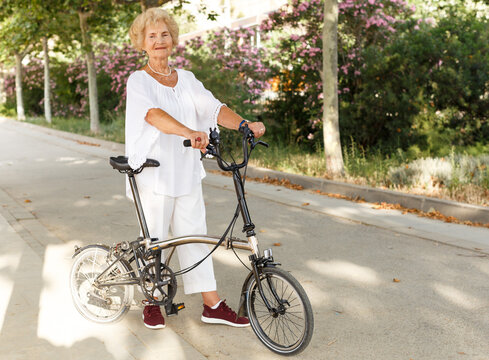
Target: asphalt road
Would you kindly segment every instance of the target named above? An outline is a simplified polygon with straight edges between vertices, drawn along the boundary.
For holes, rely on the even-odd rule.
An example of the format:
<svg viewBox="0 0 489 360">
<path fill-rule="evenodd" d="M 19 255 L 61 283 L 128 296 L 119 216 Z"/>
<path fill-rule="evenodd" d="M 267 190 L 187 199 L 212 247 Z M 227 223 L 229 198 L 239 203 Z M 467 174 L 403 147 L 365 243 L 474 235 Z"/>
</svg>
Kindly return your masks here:
<svg viewBox="0 0 489 360">
<path fill-rule="evenodd" d="M 315 317 L 315 333 L 309 346 L 297 359 L 489 359 L 489 258 L 489 230 L 444 223 L 388 210 L 374 210 L 370 204 L 358 204 L 306 192 L 249 182 L 247 186 L 247 197 L 262 249 L 271 247 L 277 260 L 299 280 L 310 297 Z M 141 308 L 135 305 L 122 322 L 106 326 L 91 324 L 79 316 L 73 308 L 67 288 L 67 280 L 73 246 L 94 243 L 110 244 L 124 240 L 132 240 L 139 232 L 133 204 L 124 197 L 124 177 L 109 167 L 108 156 L 121 154 L 120 145 L 94 146 L 89 142 L 72 140 L 11 121 L 0 120 L 0 359 L 66 358 L 79 359 L 269 359 L 280 358 L 263 347 L 250 328 L 238 329 L 200 323 L 202 307 L 200 295 L 185 296 L 180 290 L 175 300 L 186 302 L 186 309 L 177 316 L 167 319 L 168 328 L 158 331 L 147 330 L 141 323 Z M 218 234 L 224 230 L 235 208 L 233 186 L 230 178 L 209 173 L 204 185 L 209 233 Z M 241 286 L 247 272 L 231 252 L 220 249 L 214 257 L 219 293 L 232 307 L 236 307 Z M 242 237 L 239 224 L 234 234 Z M 244 261 L 248 254 L 239 253 Z"/>
</svg>

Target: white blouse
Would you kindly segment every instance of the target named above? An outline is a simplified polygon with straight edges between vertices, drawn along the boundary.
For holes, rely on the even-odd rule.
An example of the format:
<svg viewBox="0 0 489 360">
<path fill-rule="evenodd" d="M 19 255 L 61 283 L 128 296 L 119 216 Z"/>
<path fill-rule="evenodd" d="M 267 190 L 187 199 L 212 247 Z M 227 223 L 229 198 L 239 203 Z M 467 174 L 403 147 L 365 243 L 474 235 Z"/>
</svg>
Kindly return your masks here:
<svg viewBox="0 0 489 360">
<path fill-rule="evenodd" d="M 195 185 L 199 184 L 206 175 L 200 157 L 200 151 L 192 148 L 187 148 L 183 146 L 184 137 L 162 133 L 156 128 L 145 121 L 146 113 L 153 108 L 160 108 L 180 122 L 192 130 L 208 132 L 210 128 L 217 127 L 217 117 L 221 108 L 224 104 L 217 100 L 190 71 L 177 69 L 178 79 L 177 84 L 173 87 L 164 86 L 145 71 L 136 71 L 129 76 L 127 83 L 127 90 L 125 136 L 126 155 L 131 169 L 137 169 L 149 158 L 155 159 L 160 162 L 160 166 L 156 168 L 146 168 L 136 176 L 138 186 L 151 187 L 155 193 L 175 197 L 189 194 Z M 126 193 L 128 197 L 132 198 L 130 187 L 126 181 Z"/>
</svg>

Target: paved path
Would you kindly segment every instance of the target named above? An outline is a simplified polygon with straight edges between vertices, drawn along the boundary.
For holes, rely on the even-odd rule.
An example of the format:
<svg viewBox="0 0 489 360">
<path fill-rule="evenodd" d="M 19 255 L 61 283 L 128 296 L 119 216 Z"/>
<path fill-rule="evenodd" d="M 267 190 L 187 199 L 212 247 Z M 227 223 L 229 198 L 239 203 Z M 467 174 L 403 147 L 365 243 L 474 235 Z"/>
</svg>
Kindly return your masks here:
<svg viewBox="0 0 489 360">
<path fill-rule="evenodd" d="M 445 223 L 387 210 L 374 210 L 371 205 L 332 199 L 315 194 L 249 182 L 247 186 L 248 199 L 262 248 L 272 247 L 276 258 L 302 283 L 312 302 L 316 324 L 314 336 L 308 349 L 296 358 L 312 359 L 489 359 L 489 282 L 489 230 Z M 96 146 L 59 137 L 23 124 L 0 120 L 0 329 L 0 359 L 156 359 L 279 359 L 261 345 L 251 330 L 208 325 L 200 323 L 201 304 L 200 295 L 185 296 L 180 292 L 176 298 L 188 307 L 177 316 L 167 319 L 167 329 L 150 332 L 141 325 L 141 308 L 136 305 L 120 323 L 104 326 L 89 323 L 79 316 L 72 306 L 67 284 L 73 246 L 97 242 L 109 244 L 135 237 L 138 232 L 132 204 L 123 197 L 124 178 L 108 166 L 108 156 L 121 154 L 121 145 Z M 210 233 L 221 233 L 234 207 L 231 179 L 210 173 L 204 182 Z M 219 250 L 214 257 L 220 294 L 235 308 L 245 271 L 231 252 Z"/>
</svg>

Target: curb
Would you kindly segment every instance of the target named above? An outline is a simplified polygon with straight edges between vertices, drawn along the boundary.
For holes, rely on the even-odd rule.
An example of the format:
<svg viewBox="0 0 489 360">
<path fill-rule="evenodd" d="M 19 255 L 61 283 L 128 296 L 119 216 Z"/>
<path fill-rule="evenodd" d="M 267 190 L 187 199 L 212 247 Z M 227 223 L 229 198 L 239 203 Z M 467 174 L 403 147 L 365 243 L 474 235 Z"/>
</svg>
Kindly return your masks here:
<svg viewBox="0 0 489 360">
<path fill-rule="evenodd" d="M 293 184 L 299 185 L 308 190 L 318 190 L 329 193 L 338 194 L 354 199 L 359 198 L 372 203 L 379 202 L 383 202 L 391 204 L 398 204 L 406 208 L 412 208 L 427 212 L 437 211 L 446 216 L 452 216 L 460 220 L 482 223 L 489 223 L 489 208 L 481 206 L 462 203 L 453 201 L 402 193 L 394 191 L 374 188 L 345 183 L 302 175 L 285 173 L 268 169 L 249 166 L 247 172 L 247 176 L 251 177 L 262 178 L 266 176 L 272 179 L 283 180 L 288 180 Z M 213 160 L 205 159 L 205 168 L 213 170 L 221 170 Z"/>
<path fill-rule="evenodd" d="M 383 202 L 391 204 L 398 204 L 406 208 L 413 208 L 426 212 L 437 211 L 446 216 L 452 216 L 460 220 L 482 223 L 489 223 L 489 207 L 467 204 L 449 200 L 445 200 L 381 189 L 334 181 L 302 175 L 293 174 L 257 167 L 248 166 L 247 176 L 261 178 L 267 176 L 272 179 L 285 180 L 309 190 L 319 190 L 323 192 L 338 194 L 352 198 L 360 198 L 368 202 Z M 109 141 L 44 127 L 37 125 L 0 117 L 0 119 L 5 119 L 42 132 L 59 137 L 79 142 L 83 144 L 97 146 L 124 154 L 124 145 Z M 204 167 L 209 170 L 220 170 L 215 161 L 208 159 L 204 159 Z"/>
</svg>

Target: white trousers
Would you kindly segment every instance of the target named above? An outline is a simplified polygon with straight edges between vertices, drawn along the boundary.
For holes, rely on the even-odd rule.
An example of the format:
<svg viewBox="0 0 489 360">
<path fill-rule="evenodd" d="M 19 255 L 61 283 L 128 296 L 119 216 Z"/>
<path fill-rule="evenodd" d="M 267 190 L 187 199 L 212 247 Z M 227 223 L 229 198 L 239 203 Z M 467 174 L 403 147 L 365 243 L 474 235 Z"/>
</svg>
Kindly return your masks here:
<svg viewBox="0 0 489 360">
<path fill-rule="evenodd" d="M 198 184 L 189 195 L 174 197 L 156 194 L 149 188 L 142 186 L 139 190 L 141 200 L 150 236 L 159 239 L 167 239 L 170 227 L 173 237 L 197 234 L 207 234 L 204 203 L 201 184 Z M 216 281 L 214 275 L 212 259 L 210 255 L 206 260 L 194 269 L 183 275 L 184 290 L 185 294 L 212 291 L 216 290 Z M 208 244 L 184 244 L 176 247 L 181 269 L 187 268 L 206 256 L 210 250 Z"/>
</svg>

